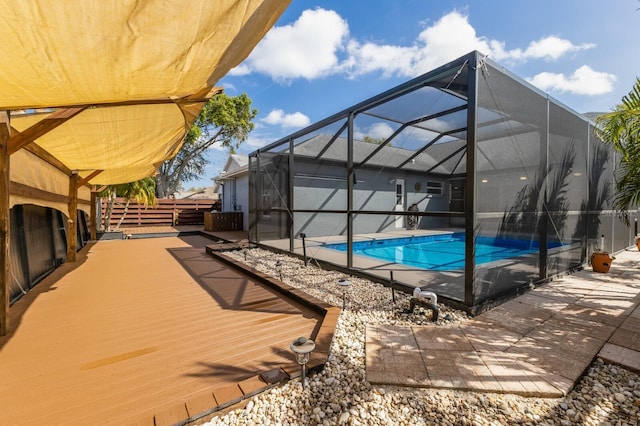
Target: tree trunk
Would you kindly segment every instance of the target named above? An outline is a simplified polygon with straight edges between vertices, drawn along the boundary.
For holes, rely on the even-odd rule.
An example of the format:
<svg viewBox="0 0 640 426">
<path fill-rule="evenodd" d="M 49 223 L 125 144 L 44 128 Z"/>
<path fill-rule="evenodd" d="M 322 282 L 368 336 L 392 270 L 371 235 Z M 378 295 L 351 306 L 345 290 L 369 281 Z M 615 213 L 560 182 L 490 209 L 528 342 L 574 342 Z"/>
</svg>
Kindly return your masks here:
<svg viewBox="0 0 640 426">
<path fill-rule="evenodd" d="M 156 183 L 156 197 L 159 198 L 167 198 L 166 182 L 162 174 L 158 174 L 155 179 Z"/>
<path fill-rule="evenodd" d="M 127 199 L 124 209 L 123 213 L 118 222 L 116 225 L 114 230 L 119 230 L 120 226 L 122 223 L 124 219 L 127 214 L 129 205 L 130 205 L 130 199 Z"/>
<path fill-rule="evenodd" d="M 113 207 L 115 202 L 115 192 L 110 192 L 108 198 L 106 211 L 104 221 L 104 227 L 105 231 L 110 231 L 110 222 L 112 214 Z"/>
</svg>

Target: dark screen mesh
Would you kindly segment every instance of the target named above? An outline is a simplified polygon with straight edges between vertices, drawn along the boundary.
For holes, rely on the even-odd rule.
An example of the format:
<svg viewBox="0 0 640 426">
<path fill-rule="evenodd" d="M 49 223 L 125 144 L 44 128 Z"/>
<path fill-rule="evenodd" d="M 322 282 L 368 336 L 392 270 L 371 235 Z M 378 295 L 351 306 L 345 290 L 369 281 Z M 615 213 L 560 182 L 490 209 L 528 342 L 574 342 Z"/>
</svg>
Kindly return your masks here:
<svg viewBox="0 0 640 426">
<path fill-rule="evenodd" d="M 289 235 L 290 214 L 288 193 L 289 171 L 288 162 L 289 164 L 288 152 L 284 151 L 282 146 L 273 150 L 260 153 L 259 166 L 257 173 L 258 190 L 257 205 L 257 235 L 258 241 L 287 239 Z"/>
<path fill-rule="evenodd" d="M 549 139 L 548 176 L 546 184 L 545 211 L 547 218 L 547 276 L 577 267 L 586 260 L 583 248 L 586 244 L 586 224 L 583 218 L 587 209 L 588 197 L 588 166 L 587 162 L 588 144 L 588 123 L 574 114 L 554 103 L 549 103 Z"/>
<path fill-rule="evenodd" d="M 67 251 L 66 232 L 68 232 L 68 222 L 66 216 L 59 211 L 49 208 L 29 204 L 14 206 L 11 210 L 10 227 L 10 295 L 11 303 L 13 303 L 58 266 L 66 261 Z M 78 238 L 78 250 L 85 246 L 90 237 L 87 224 L 88 220 L 86 213 L 79 211 L 77 225 L 73 228 Z"/>
<path fill-rule="evenodd" d="M 54 243 L 56 264 L 60 265 L 66 261 L 67 253 L 66 229 L 68 225 L 67 217 L 61 212 L 57 210 L 53 210 L 53 239 Z"/>
<path fill-rule="evenodd" d="M 547 99 L 488 65 L 478 76 L 478 114 L 476 152 L 476 242 L 475 246 L 476 266 L 474 283 L 475 303 L 500 296 L 540 279 L 540 247 L 545 218 L 542 209 L 548 172 L 546 161 L 547 155 Z M 482 257 L 483 253 L 496 251 L 496 257 Z"/>
<path fill-rule="evenodd" d="M 10 216 L 10 221 L 11 225 L 9 250 L 10 260 L 10 300 L 13 302 L 23 295 L 30 288 L 30 284 L 26 262 L 26 247 L 24 237 L 24 227 L 22 219 L 22 213 L 23 209 L 21 205 L 16 205 L 11 209 Z"/>
<path fill-rule="evenodd" d="M 39 206 L 29 205 L 24 205 L 24 228 L 30 279 L 35 282 L 55 268 L 55 258 L 52 241 L 53 239 L 51 216 L 48 210 Z"/>
<path fill-rule="evenodd" d="M 461 58 L 282 139 L 250 157 L 252 240 L 299 253 L 299 236 L 305 233 L 314 253 L 339 264 L 381 278 L 393 271 L 398 282 L 430 289 L 447 298 L 475 307 L 537 284 L 551 276 L 583 265 L 604 234 L 607 250 L 619 250 L 629 245 L 634 233 L 617 219 L 613 207 L 615 156 L 612 149 L 598 141 L 588 120 L 563 106 L 475 51 Z M 467 249 L 473 248 L 475 268 L 467 271 Z M 344 244 L 352 252 L 330 252 L 332 243 Z M 463 258 L 457 259 L 459 253 L 448 249 L 457 245 Z M 473 220 L 473 236 L 466 231 Z M 443 237 L 449 238 L 452 245 L 443 244 Z M 375 245 L 375 254 L 366 244 Z"/>
</svg>

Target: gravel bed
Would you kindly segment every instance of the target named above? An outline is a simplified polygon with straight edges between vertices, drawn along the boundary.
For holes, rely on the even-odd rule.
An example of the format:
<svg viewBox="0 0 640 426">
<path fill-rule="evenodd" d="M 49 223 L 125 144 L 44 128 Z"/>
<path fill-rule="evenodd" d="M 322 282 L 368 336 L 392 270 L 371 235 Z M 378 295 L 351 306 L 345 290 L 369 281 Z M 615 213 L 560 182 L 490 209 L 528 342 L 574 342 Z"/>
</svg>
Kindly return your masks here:
<svg viewBox="0 0 640 426">
<path fill-rule="evenodd" d="M 349 277 L 352 285 L 347 297 L 347 309 L 341 313 L 335 332 L 328 360 L 323 371 L 309 376 L 305 390 L 298 378 L 252 398 L 244 408 L 208 419 L 207 426 L 222 425 L 488 425 L 640 425 L 640 376 L 623 368 L 607 364 L 598 359 L 590 367 L 587 373 L 567 397 L 559 399 L 529 398 L 514 395 L 386 386 L 372 386 L 365 379 L 365 325 L 370 324 L 392 324 L 396 325 L 429 324 L 435 327 L 445 327 L 459 324 L 469 319 L 465 313 L 439 304 L 440 314 L 438 323 L 431 322 L 431 312 L 417 308 L 413 316 L 402 313 L 409 305 L 409 296 L 396 291 L 396 305 L 392 305 L 390 289 L 361 278 Z M 342 292 L 335 282 L 345 274 L 320 269 L 314 265 L 304 266 L 302 260 L 260 249 L 248 249 L 225 254 L 276 277 L 275 263 L 279 259 L 282 265 L 282 281 L 334 306 L 342 306 Z"/>
</svg>

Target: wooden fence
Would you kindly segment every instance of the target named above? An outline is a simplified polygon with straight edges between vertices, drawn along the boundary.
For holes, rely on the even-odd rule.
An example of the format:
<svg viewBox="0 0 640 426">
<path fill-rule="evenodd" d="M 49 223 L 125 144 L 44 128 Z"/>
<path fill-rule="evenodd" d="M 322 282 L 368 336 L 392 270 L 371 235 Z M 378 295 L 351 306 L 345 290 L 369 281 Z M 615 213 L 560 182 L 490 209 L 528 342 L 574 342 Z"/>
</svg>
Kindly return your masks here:
<svg viewBox="0 0 640 426">
<path fill-rule="evenodd" d="M 243 216 L 242 212 L 206 212 L 204 215 L 204 227 L 205 231 L 213 232 L 232 231 L 239 231 L 243 230 Z"/>
<path fill-rule="evenodd" d="M 133 201 L 129 205 L 127 212 L 120 227 L 155 226 L 192 225 L 200 225 L 204 224 L 204 213 L 212 210 L 217 201 L 210 199 L 158 199 L 156 207 L 146 207 Z M 116 225 L 124 213 L 126 200 L 121 198 L 117 198 L 113 208 L 110 224 L 113 228 Z M 106 199 L 101 200 L 103 224 L 106 213 L 107 203 Z"/>
</svg>

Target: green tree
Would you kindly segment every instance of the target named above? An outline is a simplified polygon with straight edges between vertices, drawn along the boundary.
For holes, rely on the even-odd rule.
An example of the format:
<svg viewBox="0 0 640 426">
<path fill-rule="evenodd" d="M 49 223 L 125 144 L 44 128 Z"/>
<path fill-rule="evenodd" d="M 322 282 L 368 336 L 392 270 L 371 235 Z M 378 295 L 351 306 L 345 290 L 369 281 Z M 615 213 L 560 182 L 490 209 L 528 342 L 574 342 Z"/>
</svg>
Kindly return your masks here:
<svg viewBox="0 0 640 426">
<path fill-rule="evenodd" d="M 162 164 L 156 177 L 156 195 L 160 198 L 165 198 L 175 193 L 181 186 L 183 182 L 201 177 L 209 161 L 205 155 L 208 148 L 217 143 L 228 149 L 232 154 L 245 141 L 254 127 L 253 119 L 257 116 L 257 109 L 251 107 L 251 100 L 245 93 L 233 98 L 222 93 L 210 99 L 203 109 L 186 136 L 182 147 L 176 156 Z"/>
<path fill-rule="evenodd" d="M 156 206 L 155 185 L 154 178 L 149 177 L 137 181 L 123 184 L 111 185 L 101 192 L 100 196 L 108 199 L 106 212 L 104 222 L 104 229 L 110 230 L 110 224 L 113 208 L 116 201 L 116 197 L 122 197 L 126 199 L 125 207 L 123 214 L 113 230 L 118 230 L 127 214 L 131 200 L 136 200 L 137 203 L 147 206 Z"/>
<path fill-rule="evenodd" d="M 611 144 L 620 155 L 619 165 L 616 171 L 616 194 L 614 198 L 614 204 L 622 220 L 629 226 L 629 208 L 637 206 L 640 202 L 640 78 L 637 78 L 632 90 L 622 98 L 622 103 L 617 105 L 612 112 L 606 113 L 596 118 L 597 134 L 605 143 Z"/>
</svg>

